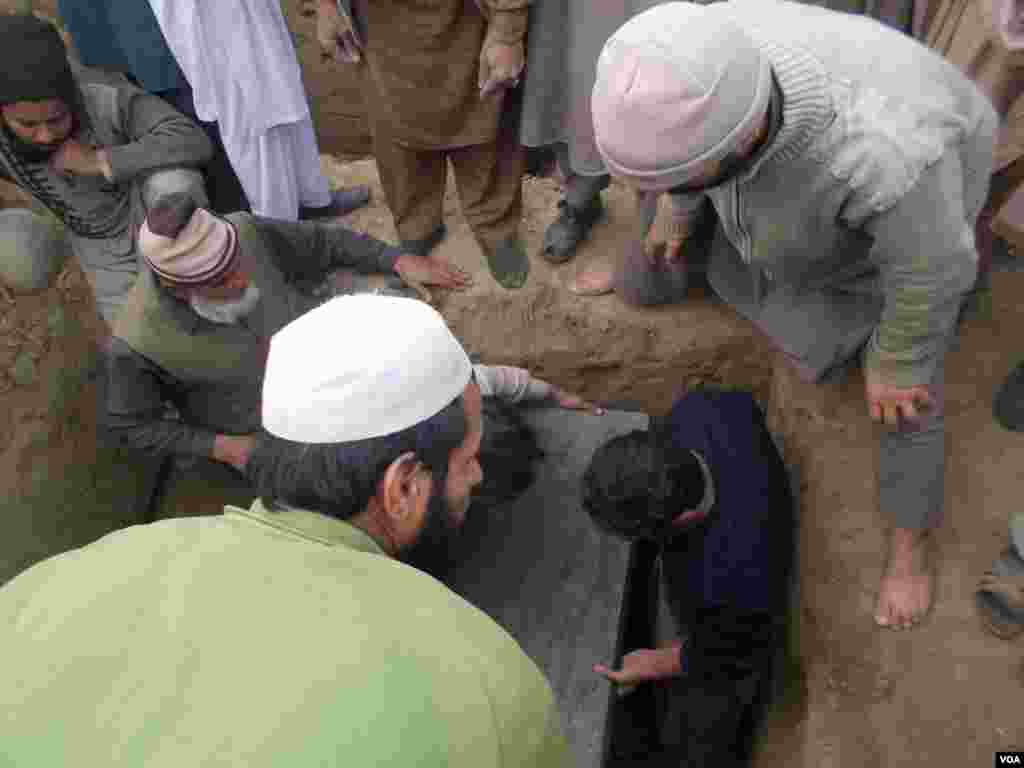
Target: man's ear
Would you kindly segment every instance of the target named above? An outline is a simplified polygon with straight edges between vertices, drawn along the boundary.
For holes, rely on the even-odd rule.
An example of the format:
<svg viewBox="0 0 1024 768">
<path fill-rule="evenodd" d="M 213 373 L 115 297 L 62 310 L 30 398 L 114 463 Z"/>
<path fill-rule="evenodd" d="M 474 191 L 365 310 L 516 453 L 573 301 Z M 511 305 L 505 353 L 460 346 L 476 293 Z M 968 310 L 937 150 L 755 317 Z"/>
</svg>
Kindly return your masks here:
<svg viewBox="0 0 1024 768">
<path fill-rule="evenodd" d="M 418 523 L 419 514 L 425 510 L 430 491 L 429 482 L 429 473 L 423 471 L 424 467 L 413 452 L 408 452 L 398 457 L 388 466 L 378 489 L 380 506 L 388 519 L 394 523 Z"/>
</svg>

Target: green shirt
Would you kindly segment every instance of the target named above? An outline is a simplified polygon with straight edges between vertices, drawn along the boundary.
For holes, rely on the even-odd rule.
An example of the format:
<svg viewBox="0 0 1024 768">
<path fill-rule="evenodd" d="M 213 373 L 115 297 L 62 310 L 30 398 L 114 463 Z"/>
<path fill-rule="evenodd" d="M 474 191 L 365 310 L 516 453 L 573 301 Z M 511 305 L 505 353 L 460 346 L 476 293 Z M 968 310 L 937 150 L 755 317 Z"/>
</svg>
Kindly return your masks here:
<svg viewBox="0 0 1024 768">
<path fill-rule="evenodd" d="M 347 523 L 307 511 L 267 512 L 257 500 L 250 511 L 228 507 L 223 516 L 174 519 L 118 531 L 90 545 L 37 564 L 0 590 L 0 766 L 53 766 L 289 766 L 402 766 L 562 766 L 569 760 L 551 690 L 539 670 L 504 630 L 438 581 L 383 554 L 372 538 Z"/>
</svg>

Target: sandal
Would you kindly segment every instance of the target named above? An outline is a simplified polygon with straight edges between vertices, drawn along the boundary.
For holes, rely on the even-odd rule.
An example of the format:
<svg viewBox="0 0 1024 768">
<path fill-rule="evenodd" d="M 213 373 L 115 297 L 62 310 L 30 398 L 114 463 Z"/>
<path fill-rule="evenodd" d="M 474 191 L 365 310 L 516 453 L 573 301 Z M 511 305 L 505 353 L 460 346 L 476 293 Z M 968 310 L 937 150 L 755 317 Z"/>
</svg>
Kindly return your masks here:
<svg viewBox="0 0 1024 768">
<path fill-rule="evenodd" d="M 976 593 L 976 603 L 983 627 L 991 634 L 1005 640 L 1012 640 L 1024 632 L 1024 560 L 1012 549 L 1007 549 L 980 581 L 981 586 Z"/>
</svg>

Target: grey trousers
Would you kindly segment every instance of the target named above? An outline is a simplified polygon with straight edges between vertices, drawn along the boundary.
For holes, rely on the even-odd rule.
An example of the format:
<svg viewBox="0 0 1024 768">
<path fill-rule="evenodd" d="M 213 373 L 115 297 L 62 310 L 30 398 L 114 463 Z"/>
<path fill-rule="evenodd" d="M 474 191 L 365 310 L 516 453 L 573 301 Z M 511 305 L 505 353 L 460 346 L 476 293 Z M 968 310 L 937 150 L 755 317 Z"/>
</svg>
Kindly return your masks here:
<svg viewBox="0 0 1024 768">
<path fill-rule="evenodd" d="M 568 143 L 557 143 L 554 148 L 559 168 L 565 179 L 564 192 L 564 198 L 569 205 L 577 209 L 582 209 L 610 185 L 610 175 L 589 176 L 579 175 L 572 170 L 569 153 Z"/>
<path fill-rule="evenodd" d="M 198 205 L 205 207 L 208 203 L 202 175 L 198 170 L 189 168 L 176 168 L 157 171 L 136 183 L 132 190 L 128 224 L 119 236 L 100 239 L 86 238 L 67 232 L 67 239 L 90 284 L 101 316 L 110 324 L 133 284 L 140 267 L 140 258 L 135 249 L 135 233 L 149 207 L 162 196 L 175 192 L 185 192 L 193 196 Z M 32 274 L 52 274 L 49 266 L 54 260 L 54 255 L 48 251 L 54 247 L 53 238 L 29 237 L 24 230 L 49 227 L 49 222 L 37 215 L 0 218 L 0 238 L 7 240 L 38 243 L 38 250 L 21 255 L 39 268 L 28 267 L 25 271 Z"/>
</svg>

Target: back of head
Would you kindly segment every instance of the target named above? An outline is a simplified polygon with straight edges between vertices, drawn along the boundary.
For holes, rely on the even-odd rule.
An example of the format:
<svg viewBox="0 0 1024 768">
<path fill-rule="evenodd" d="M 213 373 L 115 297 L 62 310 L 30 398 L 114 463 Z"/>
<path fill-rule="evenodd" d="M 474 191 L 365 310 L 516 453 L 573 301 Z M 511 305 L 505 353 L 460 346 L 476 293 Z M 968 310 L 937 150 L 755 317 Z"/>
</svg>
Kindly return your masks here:
<svg viewBox="0 0 1024 768">
<path fill-rule="evenodd" d="M 600 54 L 592 97 L 592 109 L 596 144 L 610 172 L 638 188 L 661 191 L 686 183 L 701 165 L 725 158 L 756 125 L 768 107 L 771 90 L 770 64 L 750 39 L 731 19 L 727 2 L 704 5 L 688 2 L 663 3 L 630 19 L 609 38 Z"/>
<path fill-rule="evenodd" d="M 267 434 L 251 458 L 247 469 L 262 495 L 345 519 L 360 513 L 374 494 L 385 469 L 402 454 L 411 452 L 431 470 L 436 488 L 442 488 L 450 453 L 464 440 L 467 425 L 461 396 L 473 375 L 470 360 L 438 312 L 428 305 L 415 299 L 370 295 L 335 298 L 293 321 L 272 337 L 263 386 L 262 421 Z"/>
<path fill-rule="evenodd" d="M 581 483 L 582 503 L 596 524 L 606 531 L 629 540 L 645 539 L 662 541 L 673 533 L 672 522 L 676 516 L 697 505 L 704 493 L 703 473 L 699 463 L 690 451 L 672 451 L 666 441 L 662 439 L 658 427 L 648 431 L 635 430 L 612 438 L 598 448 L 584 473 Z"/>
<path fill-rule="evenodd" d="M 160 197 L 148 211 L 137 237 L 138 248 L 145 261 L 157 276 L 166 282 L 182 286 L 197 286 L 214 283 L 223 278 L 236 265 L 237 249 L 237 234 L 229 222 L 205 209 L 197 206 L 193 197 L 188 192 L 177 192 Z"/>
<path fill-rule="evenodd" d="M 656 528 L 650 518 L 652 450 L 648 432 L 636 430 L 614 437 L 599 447 L 592 458 L 581 480 L 582 504 L 596 524 L 606 531 L 630 540 L 655 537 Z"/>
<path fill-rule="evenodd" d="M 62 99 L 70 108 L 77 105 L 77 88 L 70 67 L 64 42 L 53 25 L 30 14 L 0 15 L 0 55 L 2 62 L 0 69 L 0 105 L 22 102 Z"/>
<path fill-rule="evenodd" d="M 512 501 L 520 496 L 533 482 L 536 462 L 542 455 L 532 428 L 524 421 L 517 406 L 505 403 L 497 398 L 485 398 L 482 405 L 483 433 L 479 454 L 479 461 L 483 472 L 484 480 L 474 493 L 474 503 L 479 507 L 493 506 Z"/>
</svg>

